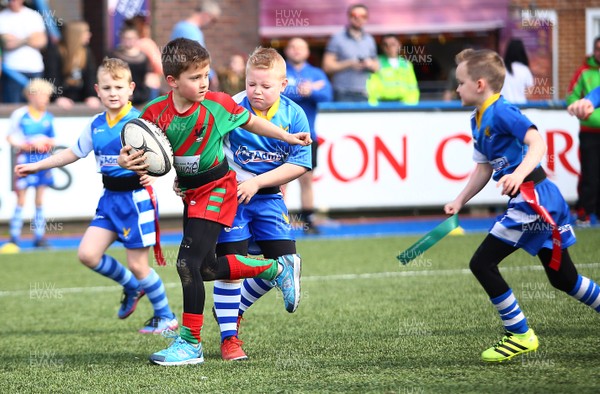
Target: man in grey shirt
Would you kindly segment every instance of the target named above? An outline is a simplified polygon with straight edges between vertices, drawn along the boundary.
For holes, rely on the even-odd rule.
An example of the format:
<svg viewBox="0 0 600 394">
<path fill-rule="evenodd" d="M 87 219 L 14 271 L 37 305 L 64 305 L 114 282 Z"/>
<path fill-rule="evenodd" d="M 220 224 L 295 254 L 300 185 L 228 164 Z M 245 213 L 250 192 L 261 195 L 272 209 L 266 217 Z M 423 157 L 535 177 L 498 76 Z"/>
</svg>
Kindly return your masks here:
<svg viewBox="0 0 600 394">
<path fill-rule="evenodd" d="M 368 8 L 362 4 L 354 4 L 349 7 L 348 12 L 349 25 L 342 31 L 332 36 L 326 47 L 322 65 L 325 72 L 331 75 L 335 101 L 368 101 L 366 82 L 372 72 L 376 72 L 379 68 L 376 45 L 374 38 L 362 29 L 368 18 Z"/>
</svg>

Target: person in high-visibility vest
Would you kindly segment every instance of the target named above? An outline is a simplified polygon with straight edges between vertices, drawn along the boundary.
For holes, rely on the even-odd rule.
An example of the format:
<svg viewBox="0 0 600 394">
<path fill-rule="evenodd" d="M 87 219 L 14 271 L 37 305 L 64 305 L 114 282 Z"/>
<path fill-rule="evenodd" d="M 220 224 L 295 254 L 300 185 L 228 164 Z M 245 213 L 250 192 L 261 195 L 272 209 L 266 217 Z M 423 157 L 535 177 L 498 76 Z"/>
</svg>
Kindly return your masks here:
<svg viewBox="0 0 600 394">
<path fill-rule="evenodd" d="M 401 55 L 401 44 L 397 38 L 393 35 L 387 35 L 382 38 L 381 46 L 384 54 L 379 56 L 380 69 L 371 75 L 367 82 L 368 99 L 371 104 L 376 104 L 380 101 L 398 101 L 407 104 L 417 104 L 419 100 L 420 92 L 412 63 L 406 57 Z"/>
</svg>

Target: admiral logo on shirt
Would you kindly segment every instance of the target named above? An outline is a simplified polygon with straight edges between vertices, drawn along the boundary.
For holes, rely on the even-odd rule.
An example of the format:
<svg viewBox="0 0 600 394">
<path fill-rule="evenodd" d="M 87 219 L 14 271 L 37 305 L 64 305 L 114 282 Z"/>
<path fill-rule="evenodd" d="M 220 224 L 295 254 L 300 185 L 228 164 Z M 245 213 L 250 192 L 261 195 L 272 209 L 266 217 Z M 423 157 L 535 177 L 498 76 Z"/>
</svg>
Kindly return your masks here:
<svg viewBox="0 0 600 394">
<path fill-rule="evenodd" d="M 105 131 L 105 129 L 103 128 L 99 128 L 95 127 L 92 131 L 93 131 L 93 135 L 94 134 L 100 133 Z"/>
<path fill-rule="evenodd" d="M 287 155 L 282 152 L 272 153 L 274 152 L 267 152 L 260 150 L 254 150 L 250 151 L 247 146 L 240 146 L 237 150 L 235 154 L 240 163 L 245 164 L 252 162 L 284 162 Z"/>
<path fill-rule="evenodd" d="M 101 167 L 108 166 L 118 166 L 117 159 L 120 156 L 108 155 L 101 155 L 98 159 L 98 163 Z"/>
<path fill-rule="evenodd" d="M 500 157 L 502 158 L 495 159 L 489 162 L 495 172 L 499 171 L 505 168 L 509 165 L 508 159 L 505 157 Z"/>
<path fill-rule="evenodd" d="M 117 163 L 118 156 L 114 155 L 100 155 L 98 159 L 99 166 L 118 166 L 118 161 Z"/>
</svg>

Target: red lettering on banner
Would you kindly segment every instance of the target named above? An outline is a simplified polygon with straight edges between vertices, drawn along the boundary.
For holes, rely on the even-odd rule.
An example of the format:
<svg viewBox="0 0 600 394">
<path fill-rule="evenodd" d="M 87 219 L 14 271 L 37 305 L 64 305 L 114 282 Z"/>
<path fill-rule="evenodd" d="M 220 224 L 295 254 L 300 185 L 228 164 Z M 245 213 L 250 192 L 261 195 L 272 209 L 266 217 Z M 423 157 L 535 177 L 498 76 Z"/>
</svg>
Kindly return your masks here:
<svg viewBox="0 0 600 394">
<path fill-rule="evenodd" d="M 548 146 L 547 157 L 548 155 L 547 164 L 548 170 L 553 173 L 556 169 L 556 158 L 562 164 L 567 171 L 577 176 L 580 174 L 569 162 L 566 156 L 573 147 L 574 143 L 573 138 L 569 133 L 563 130 L 549 130 L 546 132 L 547 148 Z M 565 148 L 560 152 L 556 152 L 555 139 L 558 135 L 565 140 Z"/>
<path fill-rule="evenodd" d="M 470 143 L 472 136 L 465 134 L 460 134 L 448 137 L 442 140 L 437 149 L 436 154 L 436 164 L 439 171 L 444 177 L 449 179 L 458 181 L 466 179 L 469 175 L 469 173 L 465 174 L 452 174 L 446 167 L 444 161 L 444 151 L 448 143 L 454 140 L 458 140 L 462 141 L 466 143 Z"/>
<path fill-rule="evenodd" d="M 387 160 L 392 166 L 401 179 L 406 179 L 407 169 L 407 138 L 405 134 L 402 138 L 403 148 L 402 155 L 404 160 L 402 164 L 397 161 L 387 147 L 383 141 L 377 136 L 375 138 L 375 149 L 374 153 L 375 157 L 375 174 L 374 179 L 377 180 L 379 179 L 379 153 L 383 154 Z"/>
<path fill-rule="evenodd" d="M 362 167 L 359 173 L 352 177 L 347 178 L 341 175 L 337 170 L 334 164 L 333 157 L 334 144 L 330 146 L 328 152 L 328 165 L 332 175 L 335 178 L 342 182 L 348 182 L 359 178 L 363 176 L 366 171 L 368 164 L 369 158 L 367 148 L 365 144 L 358 137 L 352 136 L 344 136 L 343 139 L 348 139 L 356 142 L 362 153 L 361 157 L 355 158 L 358 160 L 362 160 Z"/>
</svg>

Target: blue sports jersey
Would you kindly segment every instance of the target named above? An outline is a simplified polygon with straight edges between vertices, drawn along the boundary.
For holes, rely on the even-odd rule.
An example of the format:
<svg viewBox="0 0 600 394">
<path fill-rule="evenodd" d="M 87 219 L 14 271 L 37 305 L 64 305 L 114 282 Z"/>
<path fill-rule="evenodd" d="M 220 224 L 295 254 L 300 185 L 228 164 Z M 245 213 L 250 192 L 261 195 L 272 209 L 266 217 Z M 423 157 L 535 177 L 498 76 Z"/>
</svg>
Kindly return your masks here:
<svg viewBox="0 0 600 394">
<path fill-rule="evenodd" d="M 288 63 L 286 67 L 286 72 L 288 80 L 288 84 L 284 92 L 285 95 L 290 98 L 301 107 L 304 111 L 308 120 L 312 140 L 317 140 L 315 128 L 315 121 L 317 113 L 317 106 L 319 102 L 333 101 L 333 93 L 331 85 L 326 75 L 322 70 L 307 63 L 306 63 L 298 70 Z M 322 81 L 323 85 L 320 89 L 313 89 L 311 96 L 303 96 L 299 94 L 298 87 L 302 82 L 319 82 Z"/>
<path fill-rule="evenodd" d="M 583 98 L 585 98 L 591 101 L 595 109 L 599 107 L 600 105 L 600 87 L 598 87 L 594 89 Z"/>
<path fill-rule="evenodd" d="M 312 164 L 311 150 L 309 146 L 291 146 L 285 142 L 260 136 L 238 128 L 229 134 L 225 144 L 225 152 L 231 167 L 235 169 L 238 183 L 276 168 L 285 163 L 291 163 L 310 169 Z M 294 240 L 288 211 L 281 193 L 274 194 L 255 194 L 248 204 L 239 204 L 232 226 L 224 229 L 219 236 L 218 243 L 236 242 L 248 239 L 255 241 L 284 240 Z M 302 109 L 289 98 L 281 96 L 279 101 L 274 104 L 269 110 L 266 118 L 274 124 L 291 133 L 304 132 L 309 132 L 307 119 Z M 245 91 L 234 96 L 235 102 L 255 113 L 248 100 Z"/>
<path fill-rule="evenodd" d="M 508 102 L 499 94 L 495 94 L 486 100 L 479 111 L 475 111 L 471 119 L 471 123 L 475 147 L 474 160 L 479 163 L 488 163 L 494 168 L 493 178 L 496 182 L 504 175 L 513 173 L 516 167 L 520 165 L 527 151 L 527 147 L 523 141 L 528 130 L 537 127 L 514 106 Z M 552 229 L 533 209 L 520 193 L 510 199 L 507 210 L 497 218 L 490 230 L 490 234 L 515 247 L 523 249 L 533 255 L 537 255 L 542 247 L 552 249 Z M 540 202 L 548 211 L 559 228 L 561 234 L 563 249 L 575 243 L 575 237 L 570 224 L 569 208 L 558 188 L 548 178 L 534 186 Z"/>
<path fill-rule="evenodd" d="M 475 148 L 473 158 L 478 163 L 489 163 L 494 170 L 493 179 L 497 181 L 505 175 L 510 174 L 519 166 L 527 152 L 528 148 L 523 142 L 528 129 L 537 127 L 530 120 L 521 113 L 519 109 L 508 102 L 499 94 L 495 94 L 486 100 L 479 111 L 474 111 L 471 120 L 471 125 Z"/>
<path fill-rule="evenodd" d="M 257 135 L 240 128 L 229 133 L 225 143 L 225 152 L 231 167 L 236 171 L 239 182 L 249 179 L 257 174 L 262 174 L 278 167 L 284 163 L 289 163 L 312 169 L 312 156 L 310 146 L 290 145 L 282 141 Z M 308 122 L 302 109 L 289 98 L 281 96 L 279 101 L 274 104 L 268 112 L 267 120 L 283 129 L 292 133 L 309 132 Z M 249 102 L 244 91 L 234 97 L 235 101 L 256 115 Z"/>
<path fill-rule="evenodd" d="M 125 123 L 134 118 L 138 117 L 140 112 L 129 104 L 124 107 L 115 119 L 109 120 L 106 112 L 101 113 L 93 117 L 91 121 L 85 128 L 76 143 L 71 148 L 76 155 L 81 158 L 85 157 L 92 151 L 94 151 L 97 164 L 97 170 L 104 175 L 112 177 L 127 177 L 134 176 L 135 172 L 120 167 L 117 163 L 119 152 L 122 147 L 120 137 L 121 130 Z"/>
<path fill-rule="evenodd" d="M 54 117 L 51 113 L 47 112 L 42 113 L 40 117 L 36 118 L 27 105 L 15 110 L 11 115 L 9 122 L 9 126 L 8 135 L 22 142 L 34 143 L 36 140 L 54 138 L 55 134 L 53 123 Z M 38 150 L 30 152 L 19 152 L 18 163 L 31 163 L 39 161 L 50 156 L 50 152 L 44 152 Z"/>
</svg>

